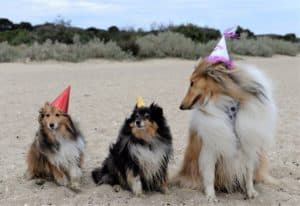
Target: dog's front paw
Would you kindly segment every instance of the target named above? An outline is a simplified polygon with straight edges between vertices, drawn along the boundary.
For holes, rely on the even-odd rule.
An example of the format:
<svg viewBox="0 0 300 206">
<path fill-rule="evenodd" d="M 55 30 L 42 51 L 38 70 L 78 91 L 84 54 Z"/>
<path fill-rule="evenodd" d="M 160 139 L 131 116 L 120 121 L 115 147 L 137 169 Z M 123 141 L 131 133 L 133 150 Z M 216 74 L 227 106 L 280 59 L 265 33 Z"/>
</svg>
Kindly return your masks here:
<svg viewBox="0 0 300 206">
<path fill-rule="evenodd" d="M 168 187 L 163 187 L 160 189 L 161 193 L 168 195 L 169 194 L 170 194 Z"/>
<path fill-rule="evenodd" d="M 113 189 L 116 193 L 119 192 L 120 192 L 121 188 L 121 186 L 119 185 L 115 185 L 114 184 Z"/>
<path fill-rule="evenodd" d="M 80 187 L 80 183 L 76 181 L 75 182 L 71 182 L 70 187 L 70 189 L 76 192 L 80 192 L 81 191 Z"/>
<path fill-rule="evenodd" d="M 217 196 L 214 195 L 206 195 L 207 201 L 210 203 L 216 203 L 220 201 L 215 197 Z"/>
<path fill-rule="evenodd" d="M 258 192 L 253 188 L 254 189 L 248 189 L 247 192 L 247 198 L 252 199 L 258 196 Z"/>
<path fill-rule="evenodd" d="M 41 178 L 35 180 L 35 182 L 36 185 L 41 185 L 45 184 L 46 181 L 43 179 L 39 179 Z"/>
<path fill-rule="evenodd" d="M 60 186 L 67 186 L 68 184 L 68 180 L 66 176 L 62 176 L 64 177 L 55 178 L 56 183 Z"/>
<path fill-rule="evenodd" d="M 133 189 L 132 191 L 134 195 L 138 197 L 142 197 L 143 195 L 143 191 L 139 189 Z"/>
</svg>

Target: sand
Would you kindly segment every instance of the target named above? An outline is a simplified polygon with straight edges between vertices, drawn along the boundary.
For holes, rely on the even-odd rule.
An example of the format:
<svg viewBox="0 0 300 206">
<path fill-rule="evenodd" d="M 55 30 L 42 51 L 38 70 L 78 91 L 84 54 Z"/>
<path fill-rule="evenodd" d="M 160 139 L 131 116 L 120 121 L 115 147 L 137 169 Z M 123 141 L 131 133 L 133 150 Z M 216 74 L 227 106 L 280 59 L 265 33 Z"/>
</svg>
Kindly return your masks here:
<svg viewBox="0 0 300 206">
<path fill-rule="evenodd" d="M 90 173 L 93 168 L 99 166 L 107 154 L 109 145 L 115 140 L 119 129 L 125 117 L 131 113 L 137 95 L 143 96 L 147 105 L 154 100 L 163 107 L 173 134 L 174 142 L 174 158 L 170 164 L 170 175 L 174 175 L 180 166 L 187 141 L 187 136 L 189 117 L 189 111 L 179 111 L 179 105 L 187 89 L 189 77 L 195 65 L 195 61 L 190 61 L 174 59 L 163 59 L 161 60 L 149 60 L 137 62 L 115 62 L 100 60 L 94 60 L 76 64 L 55 62 L 31 63 L 10 63 L 0 64 L 0 162 L 0 205 L 134 205 L 206 205 L 207 201 L 202 192 L 178 188 L 170 188 L 169 194 L 151 193 L 141 198 L 135 197 L 128 191 L 114 192 L 110 186 L 95 186 L 90 177 Z M 238 193 L 230 194 L 218 193 L 219 205 L 299 205 L 300 199 L 300 115 L 299 106 L 300 96 L 300 57 L 288 57 L 278 56 L 273 58 L 245 58 L 239 62 L 257 65 L 274 81 L 275 95 L 279 110 L 279 120 L 276 144 L 270 154 L 270 161 L 271 173 L 281 182 L 279 186 L 259 185 L 255 186 L 260 195 L 255 200 L 244 200 L 245 195 Z M 60 187 L 53 183 L 47 182 L 43 185 L 36 185 L 34 181 L 27 181 L 22 177 L 26 169 L 25 159 L 27 151 L 33 139 L 38 126 L 37 119 L 39 109 L 45 101 L 52 101 L 68 84 L 72 84 L 72 91 L 69 111 L 73 118 L 79 122 L 86 139 L 87 143 L 82 192 L 77 194 L 64 187 Z"/>
</svg>

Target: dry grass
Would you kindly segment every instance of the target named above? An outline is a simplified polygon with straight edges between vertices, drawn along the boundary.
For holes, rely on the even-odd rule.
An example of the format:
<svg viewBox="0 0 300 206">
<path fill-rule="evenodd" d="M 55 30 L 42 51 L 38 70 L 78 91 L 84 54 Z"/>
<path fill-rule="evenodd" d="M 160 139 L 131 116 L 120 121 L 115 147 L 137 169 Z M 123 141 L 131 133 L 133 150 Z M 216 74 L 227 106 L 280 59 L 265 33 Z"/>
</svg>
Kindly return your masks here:
<svg viewBox="0 0 300 206">
<path fill-rule="evenodd" d="M 157 35 L 151 34 L 137 38 L 136 42 L 137 48 L 137 53 L 135 57 L 129 52 L 123 51 L 115 42 L 111 41 L 105 43 L 98 39 L 94 39 L 86 43 L 81 43 L 78 36 L 74 36 L 74 44 L 66 44 L 58 42 L 53 42 L 49 40 L 41 44 L 37 43 L 30 45 L 11 46 L 6 42 L 0 43 L 0 62 L 10 62 L 27 60 L 36 61 L 52 60 L 76 62 L 82 61 L 88 59 L 97 58 L 114 59 L 118 60 L 140 58 L 151 58 L 174 57 L 189 59 L 195 59 L 201 56 L 203 57 L 208 55 L 213 49 L 217 43 L 216 40 L 203 43 L 195 42 L 181 34 L 168 31 L 159 33 Z M 270 57 L 276 54 L 292 56 L 296 56 L 300 51 L 300 43 L 293 43 L 281 40 L 277 40 L 265 37 L 254 39 L 249 39 L 244 36 L 239 40 L 228 40 L 228 48 L 231 53 L 241 55 Z"/>
</svg>

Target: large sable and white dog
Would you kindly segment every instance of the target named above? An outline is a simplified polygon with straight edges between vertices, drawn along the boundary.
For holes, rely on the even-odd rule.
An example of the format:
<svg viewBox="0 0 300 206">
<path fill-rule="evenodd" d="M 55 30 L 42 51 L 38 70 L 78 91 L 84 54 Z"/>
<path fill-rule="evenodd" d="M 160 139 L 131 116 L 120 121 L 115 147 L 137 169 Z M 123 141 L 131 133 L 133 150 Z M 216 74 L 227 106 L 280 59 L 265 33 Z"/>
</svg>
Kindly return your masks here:
<svg viewBox="0 0 300 206">
<path fill-rule="evenodd" d="M 269 175 L 268 170 L 266 153 L 268 148 L 273 141 L 276 123 L 276 108 L 273 99 L 269 82 L 262 72 L 252 67 L 243 66 L 235 67 L 229 70 L 224 63 L 212 63 L 202 60 L 196 67 L 190 79 L 190 86 L 187 93 L 182 102 L 180 109 L 186 110 L 188 109 L 192 110 L 192 116 L 190 124 L 189 144 L 186 149 L 183 165 L 179 173 L 174 180 L 179 185 L 191 188 L 203 188 L 209 201 L 216 200 L 214 188 L 231 192 L 239 188 L 246 192 L 248 198 L 254 198 L 258 194 L 254 188 L 253 181 L 260 182 L 274 183 L 277 181 Z"/>
</svg>

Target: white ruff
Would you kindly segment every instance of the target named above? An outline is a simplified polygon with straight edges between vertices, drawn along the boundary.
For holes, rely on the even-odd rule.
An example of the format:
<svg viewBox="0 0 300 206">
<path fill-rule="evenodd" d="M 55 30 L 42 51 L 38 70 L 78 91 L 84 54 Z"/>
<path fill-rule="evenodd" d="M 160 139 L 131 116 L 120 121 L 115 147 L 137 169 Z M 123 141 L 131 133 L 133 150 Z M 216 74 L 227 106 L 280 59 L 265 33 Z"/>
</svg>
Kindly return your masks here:
<svg viewBox="0 0 300 206">
<path fill-rule="evenodd" d="M 195 105 L 193 108 L 190 127 L 197 132 L 203 141 L 199 162 L 200 170 L 204 178 L 204 185 L 214 184 L 210 182 L 205 182 L 205 179 L 211 179 L 211 172 L 215 165 L 216 161 L 222 157 L 223 167 L 226 177 L 225 187 L 230 190 L 236 178 L 243 186 L 243 180 L 246 175 L 247 169 L 255 168 L 258 161 L 258 154 L 262 149 L 267 149 L 273 142 L 276 124 L 276 108 L 271 93 L 271 88 L 267 80 L 261 72 L 253 68 L 242 69 L 249 78 L 249 85 L 253 80 L 261 84 L 265 89 L 265 94 L 268 99 L 262 102 L 254 97 L 241 104 L 237 113 L 235 125 L 233 125 L 224 110 L 224 108 L 230 106 L 233 100 L 227 96 L 220 96 L 215 100 L 207 100 L 204 106 Z"/>
<path fill-rule="evenodd" d="M 158 175 L 160 175 L 162 164 L 164 164 L 165 159 L 167 156 L 169 151 L 166 145 L 164 145 L 158 141 L 153 139 L 152 144 L 152 150 L 149 149 L 149 147 L 140 145 L 132 145 L 130 150 L 130 154 L 135 158 L 137 159 L 137 162 L 142 169 L 145 177 L 146 179 L 150 180 L 154 178 Z"/>
<path fill-rule="evenodd" d="M 66 169 L 70 169 L 74 167 L 75 166 L 77 166 L 80 159 L 80 154 L 83 153 L 83 152 L 85 145 L 83 138 L 79 136 L 76 141 L 67 139 L 62 137 L 58 137 L 59 145 L 60 143 L 59 149 L 55 154 L 50 156 L 50 160 L 49 161 L 53 164 L 59 167 L 62 167 Z"/>
</svg>

